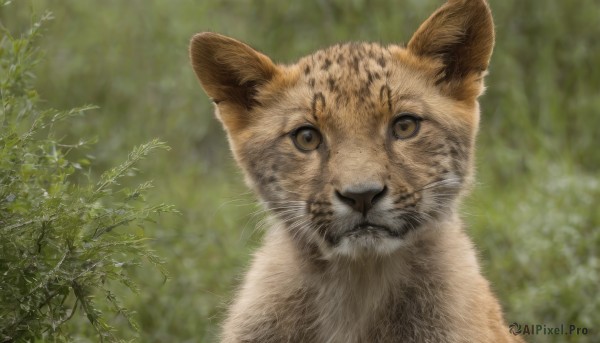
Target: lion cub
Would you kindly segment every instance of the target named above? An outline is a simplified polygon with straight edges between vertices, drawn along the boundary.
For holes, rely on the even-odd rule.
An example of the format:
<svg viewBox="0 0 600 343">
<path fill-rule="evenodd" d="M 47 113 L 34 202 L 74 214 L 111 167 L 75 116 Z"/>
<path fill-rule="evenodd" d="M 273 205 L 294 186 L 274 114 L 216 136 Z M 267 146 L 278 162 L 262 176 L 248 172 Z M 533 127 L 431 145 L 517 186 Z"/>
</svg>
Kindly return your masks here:
<svg viewBox="0 0 600 343">
<path fill-rule="evenodd" d="M 478 101 L 494 42 L 493 20 L 485 0 L 449 0 L 421 25 L 406 47 L 368 43 L 339 44 L 309 55 L 293 65 L 279 65 L 242 42 L 209 31 L 194 36 L 189 47 L 193 67 L 205 91 L 215 103 L 217 116 L 225 127 L 236 160 L 245 172 L 246 180 L 272 214 L 272 223 L 223 325 L 222 342 L 509 342 L 518 340 L 510 335 L 497 300 L 480 272 L 474 248 L 457 215 L 458 203 L 472 179 L 474 143 L 479 121 Z"/>
</svg>

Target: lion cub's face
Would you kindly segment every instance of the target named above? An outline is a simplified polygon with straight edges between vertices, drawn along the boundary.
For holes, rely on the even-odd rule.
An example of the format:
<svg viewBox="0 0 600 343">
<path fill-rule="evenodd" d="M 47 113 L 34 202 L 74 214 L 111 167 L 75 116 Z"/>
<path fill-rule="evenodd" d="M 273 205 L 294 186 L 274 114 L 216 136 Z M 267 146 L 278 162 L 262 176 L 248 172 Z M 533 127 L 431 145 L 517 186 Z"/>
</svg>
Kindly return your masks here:
<svg viewBox="0 0 600 343">
<path fill-rule="evenodd" d="M 424 23 L 405 48 L 364 43 L 353 43 L 334 46 L 311 55 L 290 66 L 275 65 L 266 57 L 241 42 L 213 33 L 201 33 L 192 39 L 191 56 L 195 70 L 204 88 L 217 104 L 217 113 L 227 130 L 234 155 L 246 173 L 249 184 L 257 191 L 264 202 L 285 225 L 291 236 L 306 247 L 313 247 L 324 256 L 339 255 L 386 254 L 396 250 L 409 235 L 417 234 L 421 225 L 448 215 L 454 210 L 456 199 L 471 175 L 472 148 L 479 118 L 476 99 L 482 90 L 482 74 L 486 70 L 493 44 L 492 21 L 486 4 L 479 1 L 464 2 L 450 1 Z"/>
</svg>

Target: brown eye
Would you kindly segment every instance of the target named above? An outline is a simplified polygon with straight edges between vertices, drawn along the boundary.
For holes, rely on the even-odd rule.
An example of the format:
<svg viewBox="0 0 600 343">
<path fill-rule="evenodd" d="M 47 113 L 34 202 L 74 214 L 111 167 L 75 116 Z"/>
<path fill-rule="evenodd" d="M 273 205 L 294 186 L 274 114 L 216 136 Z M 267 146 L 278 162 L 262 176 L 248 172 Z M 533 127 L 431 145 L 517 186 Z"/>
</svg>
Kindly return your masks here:
<svg viewBox="0 0 600 343">
<path fill-rule="evenodd" d="M 315 128 L 309 127 L 301 127 L 292 133 L 292 139 L 295 145 L 299 150 L 306 151 L 310 151 L 314 150 L 318 148 L 322 140 L 321 135 Z"/>
<path fill-rule="evenodd" d="M 410 138 L 414 136 L 418 133 L 420 127 L 420 123 L 421 119 L 410 114 L 403 114 L 396 119 L 393 124 L 392 129 L 394 136 L 399 139 L 406 139 Z"/>
</svg>

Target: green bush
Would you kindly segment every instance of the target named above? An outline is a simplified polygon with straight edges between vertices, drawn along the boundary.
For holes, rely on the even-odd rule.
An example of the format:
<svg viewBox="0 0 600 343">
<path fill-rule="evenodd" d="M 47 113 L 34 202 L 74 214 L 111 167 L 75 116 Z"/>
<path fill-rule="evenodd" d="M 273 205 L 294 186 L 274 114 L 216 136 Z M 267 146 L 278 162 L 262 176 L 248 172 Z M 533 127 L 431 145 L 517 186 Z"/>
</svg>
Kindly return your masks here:
<svg viewBox="0 0 600 343">
<path fill-rule="evenodd" d="M 32 86 L 34 76 L 32 69 L 38 61 L 38 52 L 35 46 L 43 22 L 50 18 L 46 15 L 21 37 L 15 37 L 3 28 L 0 44 L 0 314 L 0 342 L 7 342 L 40 339 L 69 340 L 70 332 L 62 327 L 78 313 L 86 316 L 101 340 L 117 340 L 119 335 L 114 333 L 106 315 L 111 312 L 123 316 L 132 328 L 137 328 L 130 311 L 121 305 L 114 290 L 114 282 L 121 283 L 137 293 L 137 285 L 130 277 L 131 271 L 145 259 L 162 270 L 161 261 L 148 247 L 142 225 L 156 214 L 173 211 L 172 207 L 164 204 L 149 205 L 144 202 L 146 192 L 153 186 L 149 181 L 131 189 L 119 186 L 119 180 L 136 172 L 134 165 L 155 149 L 168 147 L 157 140 L 135 147 L 124 163 L 103 173 L 98 182 L 92 181 L 90 158 L 72 159 L 73 151 L 86 148 L 90 143 L 82 140 L 70 145 L 57 137 L 54 126 L 93 108 L 88 106 L 65 111 L 40 108 L 39 98 Z M 112 308 L 102 311 L 106 306 L 98 303 L 107 303 Z"/>
</svg>

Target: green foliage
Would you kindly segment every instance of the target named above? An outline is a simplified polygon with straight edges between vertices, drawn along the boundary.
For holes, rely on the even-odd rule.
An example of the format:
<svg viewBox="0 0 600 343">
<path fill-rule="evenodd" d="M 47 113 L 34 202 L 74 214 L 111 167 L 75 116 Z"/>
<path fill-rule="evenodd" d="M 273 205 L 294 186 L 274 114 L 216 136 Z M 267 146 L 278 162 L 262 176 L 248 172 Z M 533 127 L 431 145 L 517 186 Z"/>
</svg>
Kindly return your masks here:
<svg viewBox="0 0 600 343">
<path fill-rule="evenodd" d="M 164 267 L 173 277 L 165 284 L 159 274 L 141 267 L 130 275 L 145 291 L 135 296 L 120 296 L 124 305 L 136 310 L 142 342 L 193 341 L 214 342 L 218 323 L 260 234 L 253 234 L 259 215 L 232 162 L 222 130 L 188 63 L 187 46 L 191 34 L 208 29 L 242 39 L 282 63 L 331 44 L 354 39 L 387 43 L 406 42 L 416 28 L 443 0 L 358 0 L 280 1 L 271 0 L 141 1 L 106 0 L 101 3 L 76 0 L 22 0 L 0 10 L 0 23 L 19 31 L 29 26 L 31 11 L 52 10 L 55 16 L 42 46 L 48 58 L 37 66 L 36 88 L 52 108 L 71 108 L 87 102 L 102 106 L 91 115 L 55 124 L 55 131 L 69 140 L 97 136 L 102 143 L 69 152 L 75 161 L 94 155 L 95 170 L 105 168 L 125 157 L 130 146 L 154 136 L 164 137 L 174 149 L 166 157 L 144 161 L 156 179 L 156 188 L 146 197 L 175 204 L 184 215 L 156 217 L 158 225 L 145 228 L 154 238 L 151 245 L 165 260 Z M 482 98 L 482 125 L 478 145 L 478 185 L 464 208 L 466 221 L 482 255 L 484 270 L 503 303 L 508 322 L 588 325 L 592 332 L 587 337 L 553 336 L 528 337 L 528 341 L 553 342 L 600 342 L 600 313 L 595 291 L 600 280 L 597 266 L 600 225 L 597 173 L 600 168 L 600 156 L 597 152 L 600 104 L 599 26 L 600 10 L 597 0 L 563 1 L 490 0 L 497 28 L 497 41 L 487 82 L 487 92 Z M 91 335 L 78 329 L 85 324 L 75 316 L 71 328 L 81 338 Z M 113 325 L 120 333 L 126 330 L 128 322 L 116 320 Z M 120 182 L 132 188 L 129 177 Z"/>
<path fill-rule="evenodd" d="M 492 279 L 495 291 L 503 302 L 508 321 L 524 324 L 545 324 L 549 327 L 572 324 L 590 329 L 591 333 L 586 336 L 550 336 L 528 337 L 527 342 L 595 342 L 598 337 L 597 329 L 600 300 L 596 295 L 600 277 L 599 259 L 597 250 L 600 242 L 600 213 L 597 208 L 600 203 L 600 183 L 597 177 L 573 170 L 563 163 L 547 166 L 545 161 L 535 161 L 536 157 L 532 157 L 531 165 L 536 166 L 535 177 L 513 181 L 511 185 L 483 184 L 468 201 L 468 219 L 474 235 L 479 241 L 478 248 L 484 254 L 483 263 L 488 275 Z M 491 171 L 483 170 L 481 178 L 489 180 Z"/>
<path fill-rule="evenodd" d="M 136 170 L 134 166 L 154 149 L 167 149 L 166 145 L 157 140 L 136 147 L 122 164 L 105 172 L 96 184 L 88 171 L 91 166 L 89 158 L 71 159 L 72 151 L 86 148 L 89 142 L 81 141 L 75 144 L 65 144 L 56 137 L 55 126 L 93 108 L 88 106 L 66 111 L 40 109 L 38 96 L 31 84 L 34 77 L 32 69 L 39 61 L 35 43 L 43 23 L 51 17 L 46 15 L 21 37 L 14 37 L 3 27 L 0 45 L 0 276 L 0 341 L 29 341 L 35 339 L 67 340 L 71 336 L 64 326 L 79 310 L 94 328 L 101 340 L 118 340 L 98 303 L 105 302 L 112 306 L 111 312 L 123 316 L 132 328 L 138 329 L 130 311 L 121 305 L 113 289 L 113 283 L 118 281 L 137 293 L 137 284 L 130 278 L 131 270 L 145 259 L 162 270 L 161 261 L 148 246 L 141 225 L 155 214 L 174 211 L 169 205 L 147 205 L 144 201 L 146 191 L 153 186 L 148 181 L 132 189 L 119 186 L 119 181 Z"/>
</svg>

